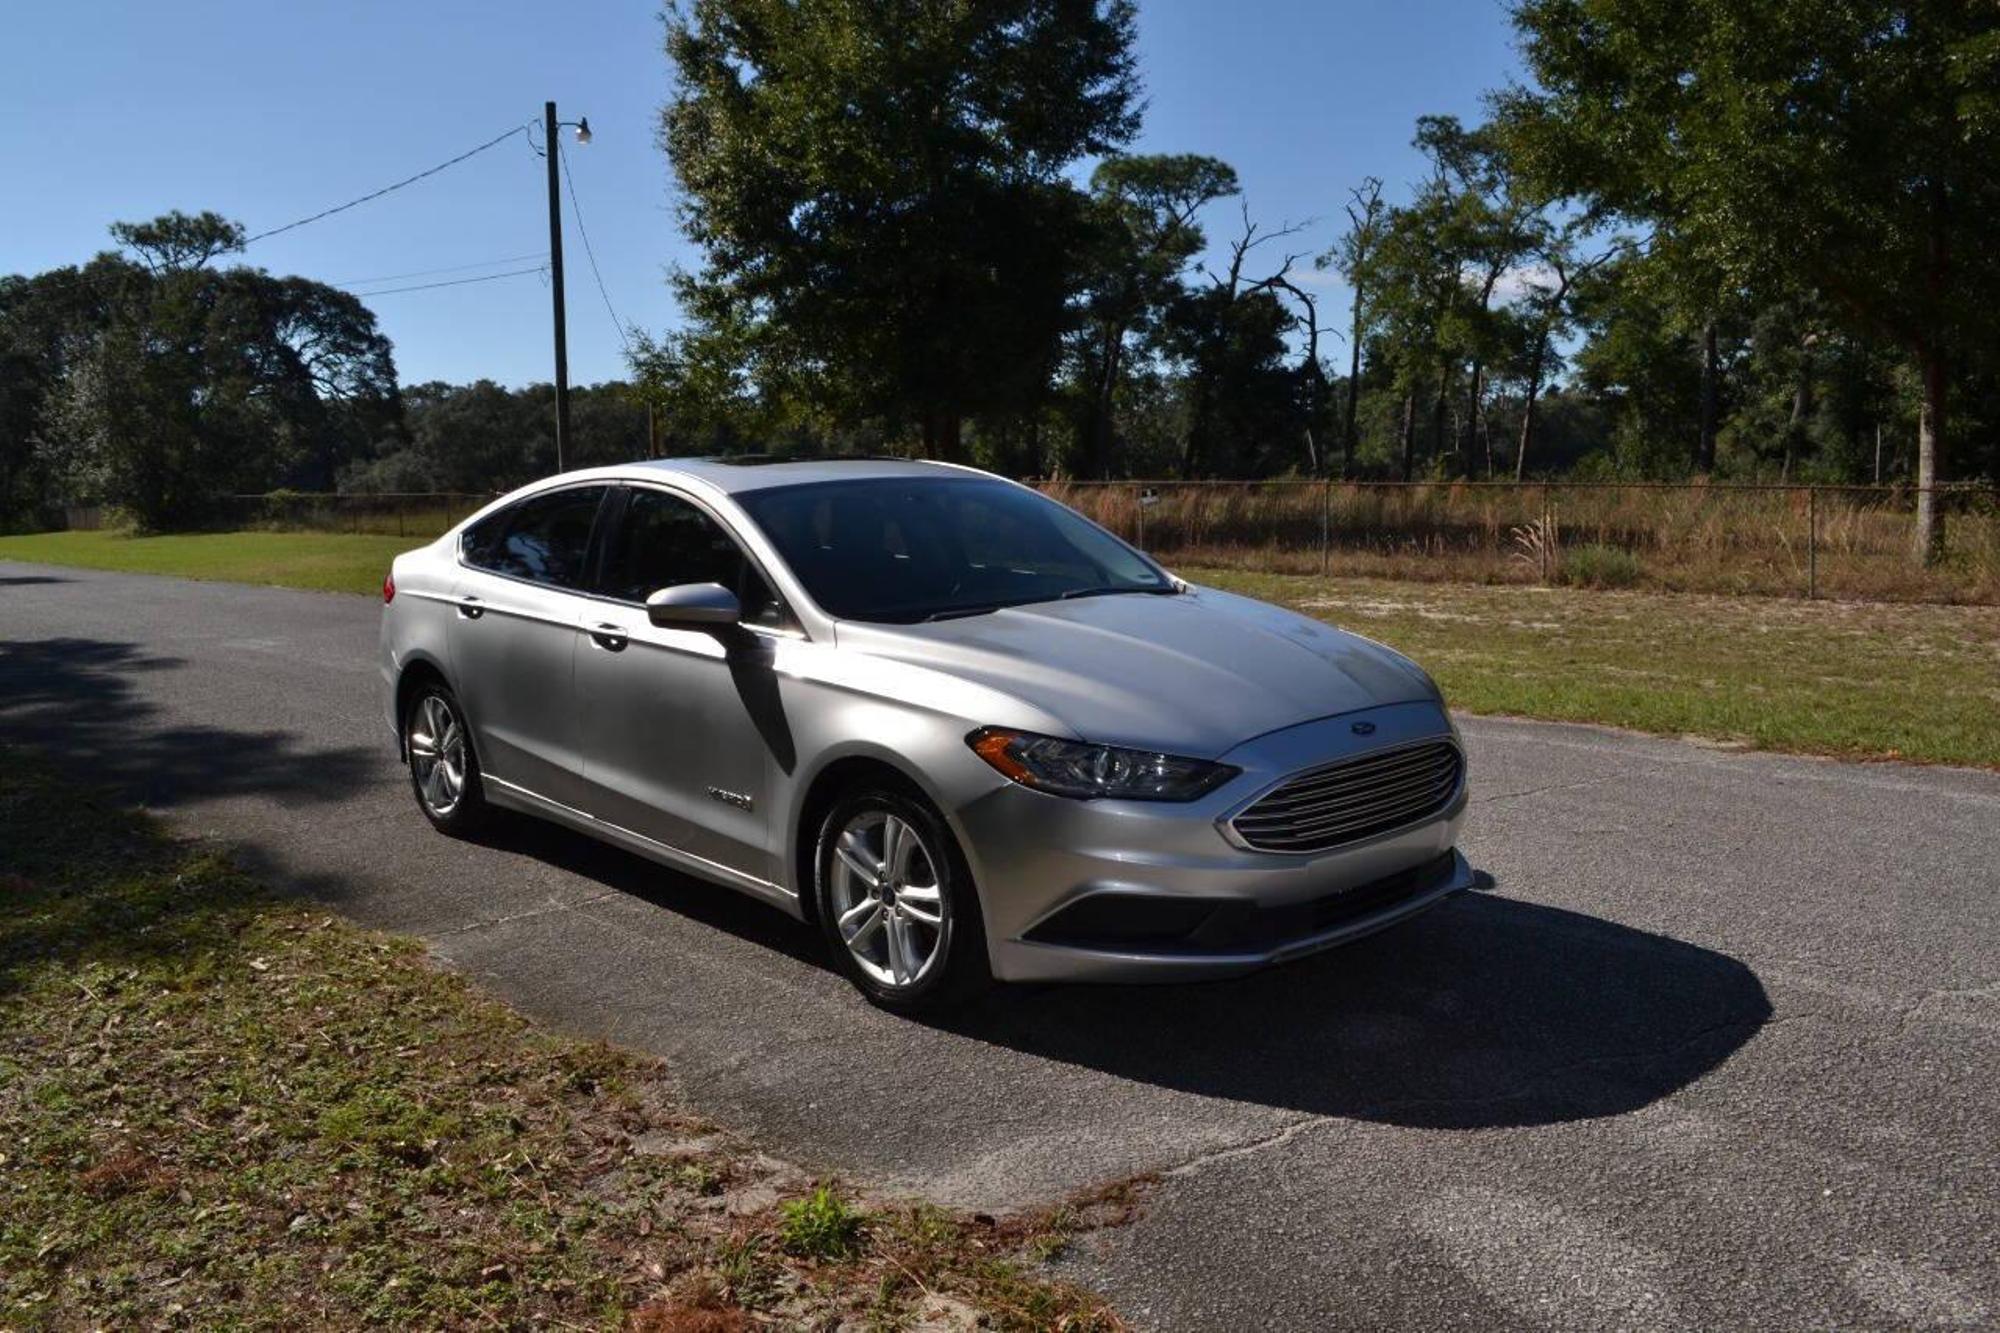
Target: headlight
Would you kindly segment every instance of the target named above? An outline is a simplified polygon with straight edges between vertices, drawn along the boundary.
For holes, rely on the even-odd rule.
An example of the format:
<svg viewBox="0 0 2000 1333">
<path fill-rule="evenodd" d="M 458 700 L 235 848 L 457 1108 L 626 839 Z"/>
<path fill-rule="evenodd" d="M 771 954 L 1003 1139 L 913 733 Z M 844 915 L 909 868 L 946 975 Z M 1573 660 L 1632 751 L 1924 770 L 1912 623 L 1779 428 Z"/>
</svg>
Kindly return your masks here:
<svg viewBox="0 0 2000 1333">
<path fill-rule="evenodd" d="M 1102 798 L 1187 802 L 1206 794 L 1241 771 L 1231 766 L 1153 752 L 1077 742 L 995 728 L 982 728 L 966 738 L 974 751 L 992 767 L 1015 782 L 1048 793 L 1081 799 Z"/>
</svg>

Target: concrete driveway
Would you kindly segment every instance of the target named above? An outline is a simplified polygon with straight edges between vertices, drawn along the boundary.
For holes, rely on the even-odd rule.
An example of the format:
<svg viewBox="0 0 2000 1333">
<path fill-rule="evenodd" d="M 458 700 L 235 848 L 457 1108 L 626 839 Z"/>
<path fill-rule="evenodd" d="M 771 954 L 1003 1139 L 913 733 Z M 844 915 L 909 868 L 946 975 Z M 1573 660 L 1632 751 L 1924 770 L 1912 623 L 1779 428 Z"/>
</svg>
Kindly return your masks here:
<svg viewBox="0 0 2000 1333">
<path fill-rule="evenodd" d="M 82 775 L 116 784 L 184 829 L 238 842 L 252 866 L 369 924 L 421 934 L 440 955 L 541 1020 L 665 1055 L 690 1102 L 801 1162 L 883 1188 L 987 1210 L 1054 1199 L 1082 1186 L 1149 1171 L 1162 1178 L 1136 1223 L 1089 1236 L 1059 1263 L 1146 1326 L 1173 1329 L 1393 1327 L 1993 1326 L 2000 1302 L 2000 775 L 1770 757 L 1576 727 L 1466 718 L 1477 795 L 1464 848 L 1498 885 L 1363 944 L 1239 982 L 1186 988 L 1013 990 L 950 1025 L 918 1025 L 873 1011 L 818 961 L 816 938 L 769 910 L 555 829 L 522 822 L 478 847 L 433 835 L 412 806 L 375 701 L 376 606 L 368 599 L 0 564 L 0 741 L 40 744 Z"/>
</svg>

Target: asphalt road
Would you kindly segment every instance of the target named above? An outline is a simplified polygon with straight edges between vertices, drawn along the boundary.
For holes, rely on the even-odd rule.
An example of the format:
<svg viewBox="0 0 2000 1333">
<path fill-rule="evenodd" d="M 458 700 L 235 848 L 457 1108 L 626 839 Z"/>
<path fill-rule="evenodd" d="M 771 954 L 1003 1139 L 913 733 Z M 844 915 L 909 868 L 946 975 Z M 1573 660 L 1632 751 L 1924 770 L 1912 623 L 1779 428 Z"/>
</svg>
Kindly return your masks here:
<svg viewBox="0 0 2000 1333">
<path fill-rule="evenodd" d="M 1023 1204 L 1141 1171 L 1162 1175 L 1141 1218 L 1077 1244 L 1061 1266 L 1112 1296 L 1138 1324 L 1166 1329 L 1856 1327 L 1995 1326 L 2000 1308 L 2000 775 L 1743 754 L 1586 728 L 1467 719 L 1476 796 L 1464 847 L 1498 884 L 1366 943 L 1239 982 L 1178 989 L 1021 989 L 944 1028 L 875 1012 L 818 962 L 814 938 L 769 910 L 554 829 L 520 823 L 487 847 L 432 834 L 413 807 L 377 712 L 374 605 L 366 599 L 0 564 L 0 741 L 39 743 L 84 775 L 116 783 L 182 827 L 238 842 L 254 865 L 370 924 L 421 934 L 446 959 L 545 1021 L 665 1055 L 690 1102 L 805 1164 L 884 1188 L 987 1209 Z"/>
</svg>

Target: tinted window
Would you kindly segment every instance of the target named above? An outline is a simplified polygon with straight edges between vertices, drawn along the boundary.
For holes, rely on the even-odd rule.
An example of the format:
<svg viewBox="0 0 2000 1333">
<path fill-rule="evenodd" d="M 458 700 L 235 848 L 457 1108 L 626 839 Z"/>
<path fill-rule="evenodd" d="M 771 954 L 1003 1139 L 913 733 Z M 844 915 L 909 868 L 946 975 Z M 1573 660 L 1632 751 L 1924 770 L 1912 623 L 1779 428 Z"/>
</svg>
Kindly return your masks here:
<svg viewBox="0 0 2000 1333">
<path fill-rule="evenodd" d="M 461 551 L 467 563 L 496 573 L 567 588 L 579 587 L 584 583 L 592 524 L 606 488 L 585 487 L 565 489 L 532 498 L 488 517 L 466 531 Z"/>
<path fill-rule="evenodd" d="M 678 584 L 713 582 L 733 591 L 743 605 L 746 622 L 774 625 L 782 620 L 782 607 L 764 579 L 731 536 L 716 522 L 694 504 L 659 490 L 636 488 L 631 491 L 623 520 L 607 548 L 603 593 L 630 602 L 641 602 L 658 589 Z"/>
<path fill-rule="evenodd" d="M 823 608 L 837 617 L 903 623 L 943 614 L 967 614 L 1071 596 L 1174 592 L 1172 581 L 1149 561 L 1067 508 L 1030 490 L 995 480 L 952 477 L 831 482 L 749 491 L 737 497 Z"/>
</svg>

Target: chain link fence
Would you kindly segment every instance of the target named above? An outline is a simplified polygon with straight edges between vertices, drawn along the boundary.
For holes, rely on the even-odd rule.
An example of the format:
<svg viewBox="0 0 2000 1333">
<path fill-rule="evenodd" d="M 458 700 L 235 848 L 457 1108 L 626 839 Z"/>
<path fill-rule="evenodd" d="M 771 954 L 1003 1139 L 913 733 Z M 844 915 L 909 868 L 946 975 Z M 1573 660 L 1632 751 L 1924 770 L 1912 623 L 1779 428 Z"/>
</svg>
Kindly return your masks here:
<svg viewBox="0 0 2000 1333">
<path fill-rule="evenodd" d="M 319 493 L 280 491 L 265 494 L 228 496 L 218 523 L 224 526 L 248 530 L 312 531 L 404 536 L 423 541 L 436 537 L 496 498 L 497 493 Z"/>
<path fill-rule="evenodd" d="M 219 530 L 301 531 L 404 536 L 420 540 L 434 538 L 497 497 L 498 493 L 323 493 L 282 490 L 268 493 L 226 495 L 210 501 L 204 528 Z M 130 521 L 118 508 L 102 505 L 71 505 L 64 508 L 62 526 L 73 531 L 117 528 Z"/>
<path fill-rule="evenodd" d="M 1944 530 L 1944 558 L 1927 568 L 1912 558 L 1916 488 L 1854 486 L 1467 482 L 1403 483 L 1290 480 L 1259 482 L 1041 482 L 1040 488 L 1173 565 L 1423 580 L 1558 584 L 1853 599 L 2000 602 L 2000 490 L 1981 486 L 1939 487 L 1933 491 Z"/>
</svg>

